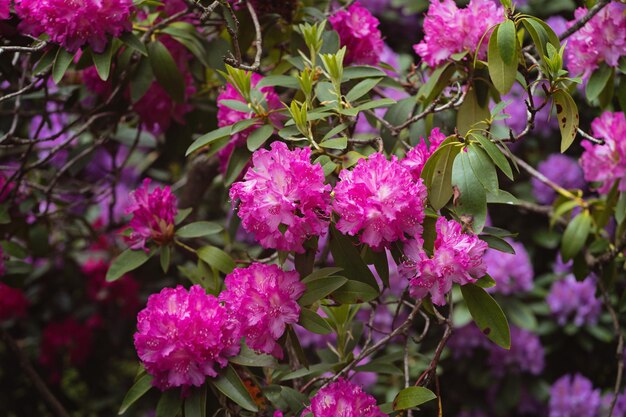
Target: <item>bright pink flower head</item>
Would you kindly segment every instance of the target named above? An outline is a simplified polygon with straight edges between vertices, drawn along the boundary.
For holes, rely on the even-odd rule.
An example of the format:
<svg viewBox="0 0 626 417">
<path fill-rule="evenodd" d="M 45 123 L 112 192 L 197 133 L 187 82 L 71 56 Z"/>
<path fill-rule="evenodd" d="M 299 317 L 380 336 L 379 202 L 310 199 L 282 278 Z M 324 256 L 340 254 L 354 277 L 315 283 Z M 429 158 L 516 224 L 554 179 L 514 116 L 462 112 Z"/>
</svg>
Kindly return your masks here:
<svg viewBox="0 0 626 417">
<path fill-rule="evenodd" d="M 333 29 L 338 33 L 341 45 L 346 47 L 346 53 L 344 63 L 346 65 L 354 64 L 375 65 L 380 61 L 380 57 L 383 52 L 384 44 L 380 30 L 378 29 L 379 21 L 365 8 L 357 1 L 347 8 L 339 11 L 329 17 L 329 21 Z"/>
<path fill-rule="evenodd" d="M 595 144 L 583 140 L 582 145 L 585 149 L 580 160 L 585 179 L 590 182 L 599 182 L 598 192 L 602 194 L 608 194 L 615 181 L 620 180 L 619 191 L 626 191 L 626 117 L 623 112 L 605 112 L 592 122 L 592 133 L 595 137 L 605 139 L 605 145 Z"/>
<path fill-rule="evenodd" d="M 134 336 L 134 343 L 139 357 L 148 373 L 154 377 L 153 384 L 163 391 L 174 387 L 202 386 L 207 376 L 214 377 L 218 375 L 218 368 L 226 367 L 229 357 L 238 354 L 240 336 L 237 323 L 231 319 L 225 307 L 213 296 L 207 294 L 199 285 L 194 285 L 188 291 L 181 286 L 175 288 L 164 288 L 160 293 L 149 296 L 147 307 L 138 314 L 138 330 Z"/>
<path fill-rule="evenodd" d="M 581 75 L 586 79 L 603 62 L 612 67 L 617 67 L 620 57 L 626 56 L 626 5 L 614 1 L 609 4 L 569 38 L 566 49 L 567 66 L 572 75 Z M 571 26 L 588 13 L 588 9 L 580 7 L 575 12 L 575 19 L 567 24 Z"/>
<path fill-rule="evenodd" d="M 422 138 L 420 138 L 420 143 L 408 152 L 405 157 L 401 162 L 401 164 L 411 171 L 412 177 L 416 182 L 420 176 L 424 166 L 429 157 L 434 153 L 439 146 L 446 138 L 444 134 L 440 132 L 439 128 L 434 128 L 431 133 L 428 139 L 428 143 Z"/>
<path fill-rule="evenodd" d="M 482 258 L 489 245 L 474 235 L 464 233 L 460 224 L 455 221 L 441 217 L 437 220 L 436 227 L 437 237 L 434 243 L 433 257 L 429 257 L 423 248 L 421 241 L 416 240 L 406 243 L 404 249 L 407 259 L 399 268 L 401 274 L 410 280 L 410 294 L 416 298 L 422 298 L 430 293 L 434 304 L 441 305 L 446 304 L 445 295 L 451 290 L 453 282 L 462 285 L 474 282 L 486 274 L 486 266 Z"/>
<path fill-rule="evenodd" d="M 339 377 L 337 381 L 319 390 L 311 400 L 311 405 L 303 413 L 312 413 L 313 417 L 384 417 L 386 416 L 378 407 L 374 398 L 362 390 L 362 388 Z"/>
<path fill-rule="evenodd" d="M 54 41 L 70 51 L 74 51 L 88 43 L 95 52 L 103 52 L 108 41 L 108 36 L 119 37 L 122 33 L 131 29 L 131 24 L 129 19 L 133 5 L 131 0 L 15 0 L 15 11 L 22 20 L 20 29 L 36 37 L 45 33 Z"/>
<path fill-rule="evenodd" d="M 423 29 L 425 34 L 424 39 L 418 44 L 414 45 L 414 50 L 429 66 L 434 67 L 445 61 L 454 54 L 465 51 L 474 54 L 485 32 L 504 19 L 504 12 L 502 7 L 497 6 L 493 0 L 471 0 L 467 7 L 463 9 L 459 9 L 453 0 L 431 0 L 431 4 L 425 17 Z M 488 43 L 490 37 L 486 35 L 481 44 L 479 54 L 481 58 L 485 56 Z"/>
<path fill-rule="evenodd" d="M 130 205 L 127 210 L 127 214 L 134 215 L 128 225 L 132 230 L 129 236 L 124 239 L 131 244 L 131 249 L 143 249 L 147 251 L 146 242 L 151 239 L 160 246 L 169 243 L 173 237 L 174 229 L 175 217 L 178 211 L 176 206 L 177 202 L 176 197 L 172 194 L 169 185 L 163 188 L 157 187 L 150 192 L 149 187 L 152 180 L 145 178 L 141 187 L 130 193 L 129 197 L 130 201 Z"/>
<path fill-rule="evenodd" d="M 0 0 L 0 20 L 4 20 L 9 19 L 10 15 L 10 8 L 11 0 Z"/>
<path fill-rule="evenodd" d="M 421 179 L 414 180 L 410 171 L 406 168 L 394 156 L 388 161 L 383 154 L 371 154 L 368 159 L 361 159 L 352 171 L 344 170 L 339 175 L 340 180 L 334 188 L 335 199 L 332 207 L 339 216 L 337 227 L 342 233 L 354 236 L 361 232 L 360 240 L 377 251 L 393 242 L 407 240 L 407 235 L 413 237 L 421 234 L 427 191 Z"/>
<path fill-rule="evenodd" d="M 0 283 L 0 323 L 7 320 L 15 318 L 20 318 L 25 316 L 29 305 L 30 304 L 28 300 L 21 289 L 10 287 L 4 283 Z M 2 251 L 0 247 L 0 258 L 2 255 Z"/>
<path fill-rule="evenodd" d="M 304 252 L 303 244 L 309 237 L 325 235 L 328 227 L 330 215 L 330 186 L 324 184 L 324 174 L 321 166 L 310 162 L 311 148 L 296 148 L 291 152 L 283 142 L 272 142 L 271 150 L 261 149 L 254 153 L 252 159 L 253 165 L 246 173 L 243 181 L 233 184 L 229 195 L 232 200 L 240 200 L 238 212 L 245 230 L 253 234 L 263 247 L 287 251 Z"/>
<path fill-rule="evenodd" d="M 283 353 L 280 347 L 276 342 L 283 334 L 287 325 L 297 323 L 300 315 L 300 307 L 297 301 L 307 288 L 300 282 L 298 273 L 294 271 L 285 272 L 276 265 L 268 265 L 255 263 L 246 268 L 237 268 L 225 278 L 226 290 L 221 293 L 219 298 L 239 323 L 247 344 L 251 348 L 260 352 L 271 354 L 278 358 L 283 358 Z"/>
<path fill-rule="evenodd" d="M 88 279 L 86 292 L 89 299 L 94 302 L 104 306 L 109 305 L 117 309 L 119 308 L 126 317 L 133 316 L 139 310 L 139 285 L 133 277 L 128 274 L 115 281 L 111 282 L 106 282 L 106 274 L 109 268 L 109 263 L 101 259 L 92 259 L 87 260 L 81 267 L 82 272 Z"/>
</svg>

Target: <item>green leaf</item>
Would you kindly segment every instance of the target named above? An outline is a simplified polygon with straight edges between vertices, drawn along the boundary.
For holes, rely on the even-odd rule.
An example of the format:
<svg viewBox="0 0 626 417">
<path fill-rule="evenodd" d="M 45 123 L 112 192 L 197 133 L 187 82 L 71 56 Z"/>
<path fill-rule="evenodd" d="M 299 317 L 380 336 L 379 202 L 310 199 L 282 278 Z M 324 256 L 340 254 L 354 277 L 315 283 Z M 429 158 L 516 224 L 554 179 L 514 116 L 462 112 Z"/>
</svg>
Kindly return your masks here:
<svg viewBox="0 0 626 417">
<path fill-rule="evenodd" d="M 226 126 L 219 128 L 199 137 L 194 142 L 187 150 L 185 156 L 187 156 L 195 151 L 212 143 L 220 139 L 228 137 L 231 133 L 232 125 L 230 126 Z"/>
<path fill-rule="evenodd" d="M 344 67 L 342 82 L 348 81 L 354 79 L 366 78 L 371 77 L 384 77 L 388 75 L 378 68 L 369 66 L 350 66 L 345 68 Z"/>
<path fill-rule="evenodd" d="M 492 142 L 484 136 L 480 134 L 473 134 L 473 137 L 480 143 L 482 147 L 487 153 L 492 160 L 509 179 L 513 181 L 513 173 L 510 165 L 507 159 L 500 149 Z"/>
<path fill-rule="evenodd" d="M 498 251 L 511 254 L 515 254 L 514 248 L 505 240 L 495 236 L 482 235 L 478 237 L 487 243 L 489 247 Z"/>
<path fill-rule="evenodd" d="M 587 210 L 578 215 L 569 223 L 564 232 L 561 244 L 561 256 L 564 262 L 568 261 L 578 254 L 584 246 L 590 231 L 592 222 L 592 219 Z"/>
<path fill-rule="evenodd" d="M 349 238 L 342 234 L 333 226 L 331 226 L 331 231 L 330 250 L 337 266 L 343 268 L 343 271 L 347 278 L 365 283 L 375 289 L 378 289 L 377 281 L 368 267 L 361 257 L 357 249 Z"/>
<path fill-rule="evenodd" d="M 497 45 L 500 56 L 506 64 L 517 63 L 517 40 L 515 23 L 511 20 L 507 20 L 497 27 Z"/>
<path fill-rule="evenodd" d="M 483 129 L 487 127 L 485 120 L 490 119 L 490 110 L 486 107 L 481 107 L 478 102 L 475 91 L 472 87 L 467 93 L 464 101 L 457 113 L 457 126 L 459 133 L 464 137 L 470 129 L 477 129 L 481 128 Z"/>
<path fill-rule="evenodd" d="M 182 238 L 195 238 L 202 237 L 219 233 L 223 231 L 223 227 L 220 225 L 212 222 L 204 221 L 200 221 L 185 225 L 176 231 L 176 236 Z"/>
<path fill-rule="evenodd" d="M 184 78 L 168 49 L 159 41 L 155 41 L 148 44 L 148 55 L 152 69 L 157 81 L 172 98 L 175 102 L 182 103 L 185 99 L 185 91 L 186 87 Z"/>
<path fill-rule="evenodd" d="M 514 25 L 512 21 L 508 20 L 506 22 L 498 26 L 498 30 L 494 30 L 489 40 L 488 49 L 488 68 L 490 77 L 496 89 L 502 94 L 508 93 L 514 84 L 516 78 L 518 61 L 515 58 L 508 62 L 503 57 L 499 48 L 500 43 L 499 38 L 501 35 L 500 28 L 505 26 L 508 21 L 513 27 L 513 39 L 507 38 L 503 42 L 509 42 L 512 40 L 513 44 L 507 46 L 507 53 L 509 53 L 508 49 L 511 48 L 517 53 L 517 48 Z M 508 28 L 503 32 L 508 36 Z M 515 52 L 513 57 L 517 58 Z"/>
<path fill-rule="evenodd" d="M 169 246 L 162 246 L 160 249 L 160 264 L 162 269 L 164 273 L 167 273 L 169 269 L 171 257 L 171 247 Z"/>
<path fill-rule="evenodd" d="M 461 292 L 469 310 L 476 324 L 485 335 L 492 341 L 498 345 L 508 350 L 511 346 L 509 325 L 505 316 L 502 310 L 495 300 L 483 289 L 473 284 L 461 285 Z"/>
<path fill-rule="evenodd" d="M 200 259 L 205 262 L 209 265 L 226 274 L 231 273 L 235 267 L 235 264 L 233 260 L 227 253 L 217 247 L 206 245 L 197 250 L 197 254 Z"/>
<path fill-rule="evenodd" d="M 338 137 L 340 138 L 335 138 L 329 139 L 324 141 L 319 144 L 322 147 L 327 149 L 331 149 L 344 150 L 347 146 L 347 138 L 345 137 Z"/>
<path fill-rule="evenodd" d="M 245 343 L 242 343 L 241 350 L 238 356 L 229 358 L 229 362 L 244 366 L 253 367 L 267 367 L 272 368 L 276 367 L 277 363 L 276 359 L 273 356 L 265 354 L 258 354 L 249 348 L 247 346 Z"/>
<path fill-rule="evenodd" d="M 504 204 L 515 205 L 519 204 L 519 200 L 514 196 L 508 192 L 503 190 L 496 190 L 495 192 L 491 192 L 487 193 L 487 202 L 490 204 Z"/>
<path fill-rule="evenodd" d="M 504 306 L 508 317 L 514 325 L 531 331 L 535 331 L 538 325 L 538 324 L 532 309 L 529 305 L 513 298 L 509 298 Z"/>
<path fill-rule="evenodd" d="M 360 281 L 353 280 L 349 280 L 340 288 L 332 293 L 332 298 L 342 304 L 359 304 L 371 301 L 379 295 L 379 291 L 371 286 Z"/>
<path fill-rule="evenodd" d="M 490 275 L 486 274 L 484 276 L 476 281 L 475 285 L 485 289 L 487 288 L 491 288 L 496 286 L 496 282 Z"/>
<path fill-rule="evenodd" d="M 300 87 L 298 80 L 294 76 L 278 75 L 269 75 L 261 79 L 256 86 L 256 88 L 271 87 L 278 86 L 293 89 L 299 89 Z"/>
<path fill-rule="evenodd" d="M 55 46 L 47 50 L 39 60 L 34 67 L 32 71 L 34 75 L 38 75 L 48 70 L 53 64 L 57 56 L 59 47 Z"/>
<path fill-rule="evenodd" d="M 328 323 L 327 321 L 315 312 L 311 310 L 307 309 L 302 309 L 300 317 L 299 324 L 306 329 L 316 334 L 321 334 L 323 335 L 332 333 L 333 331 L 332 327 Z"/>
<path fill-rule="evenodd" d="M 434 210 L 438 210 L 445 206 L 453 194 L 453 190 L 451 181 L 453 165 L 454 161 L 461 149 L 457 142 L 452 141 L 443 144 L 428 158 L 421 175 L 428 190 L 428 198 L 430 203 Z"/>
<path fill-rule="evenodd" d="M 233 152 L 229 160 L 229 161 L 226 173 L 224 177 L 224 185 L 229 186 L 236 181 L 239 176 L 250 160 L 251 156 L 250 151 L 246 148 L 241 147 L 237 147 Z"/>
<path fill-rule="evenodd" d="M 139 267 L 149 260 L 151 255 L 142 250 L 137 250 L 127 249 L 115 258 L 111 263 L 106 275 L 106 281 L 110 282 L 118 279 L 127 273 Z"/>
<path fill-rule="evenodd" d="M 154 77 L 150 63 L 147 59 L 141 58 L 135 70 L 131 76 L 130 88 L 131 100 L 134 104 L 138 101 L 146 94 L 153 82 Z"/>
<path fill-rule="evenodd" d="M 437 398 L 437 396 L 431 391 L 424 387 L 412 386 L 414 387 L 409 387 L 402 390 L 397 394 L 393 402 L 393 410 L 398 411 L 412 409 L 422 404 Z"/>
<path fill-rule="evenodd" d="M 260 148 L 272 135 L 274 131 L 274 127 L 271 125 L 264 125 L 250 133 L 247 139 L 247 147 L 250 152 L 253 152 Z"/>
<path fill-rule="evenodd" d="M 206 417 L 206 411 L 207 391 L 206 384 L 198 388 L 196 387 L 192 387 L 191 395 L 185 399 L 184 408 L 184 413 L 185 417 Z"/>
<path fill-rule="evenodd" d="M 218 378 L 211 381 L 217 389 L 244 409 L 253 412 L 257 412 L 258 408 L 239 376 L 232 366 L 228 365 L 224 374 Z"/>
<path fill-rule="evenodd" d="M 534 17 L 530 16 L 527 18 L 520 19 L 529 33 L 542 58 L 547 55 L 547 44 L 551 43 L 557 51 L 560 47 L 559 39 L 550 26 L 541 20 Z"/>
<path fill-rule="evenodd" d="M 162 393 L 156 409 L 156 417 L 175 417 L 180 412 L 181 406 L 181 402 L 180 393 L 178 389 L 173 389 Z"/>
<path fill-rule="evenodd" d="M 447 86 L 450 79 L 456 70 L 454 65 L 452 63 L 448 63 L 435 69 L 427 81 L 418 91 L 417 96 L 423 103 L 428 104 L 432 102 L 443 90 Z"/>
<path fill-rule="evenodd" d="M 592 73 L 587 83 L 585 91 L 588 100 L 592 101 L 598 98 L 604 89 L 607 85 L 612 76 L 614 69 L 603 63 L 594 71 Z"/>
<path fill-rule="evenodd" d="M 306 282 L 306 291 L 299 300 L 299 304 L 303 306 L 309 306 L 331 294 L 345 284 L 348 280 L 347 278 L 338 276 L 330 276 L 314 279 Z"/>
<path fill-rule="evenodd" d="M 458 198 L 455 198 L 454 204 L 459 215 L 468 216 L 471 218 L 472 225 L 474 233 L 479 233 L 485 224 L 487 211 L 486 192 L 476 175 L 471 166 L 469 152 L 461 151 L 454 161 L 452 172 L 452 185 L 458 189 Z"/>
<path fill-rule="evenodd" d="M 493 190 L 497 190 L 499 187 L 497 174 L 493 163 L 486 153 L 479 147 L 473 144 L 470 144 L 467 149 L 468 156 L 470 165 L 476 177 L 483 186 L 487 192 Z"/>
<path fill-rule="evenodd" d="M 113 47 L 113 42 L 110 42 L 107 47 L 103 53 L 99 54 L 92 52 L 92 58 L 98 74 L 103 81 L 107 81 L 109 77 L 110 73 L 112 59 Z"/>
<path fill-rule="evenodd" d="M 579 122 L 579 116 L 576 104 L 568 92 L 561 90 L 557 90 L 553 95 L 554 100 L 557 112 L 557 119 L 561 135 L 561 152 L 565 152 L 573 142 L 576 136 Z"/>
<path fill-rule="evenodd" d="M 52 77 L 55 84 L 59 84 L 63 77 L 65 73 L 73 61 L 74 57 L 77 53 L 71 53 L 64 49 L 63 48 L 59 48 L 53 64 Z"/>
<path fill-rule="evenodd" d="M 146 393 L 149 391 L 152 386 L 152 376 L 148 374 L 144 374 L 141 378 L 139 378 L 129 390 L 126 394 L 122 402 L 122 404 L 118 412 L 121 415 L 125 413 L 131 405 L 132 405 L 138 400 Z"/>
<path fill-rule="evenodd" d="M 626 217 L 626 192 L 622 192 L 619 197 L 615 208 L 615 218 L 618 224 L 622 223 Z"/>
<path fill-rule="evenodd" d="M 174 222 L 175 220 L 175 225 L 179 225 L 182 222 L 192 213 L 193 209 L 194 208 L 189 208 L 179 209 L 177 214 L 175 217 Z"/>
<path fill-rule="evenodd" d="M 379 84 L 382 79 L 380 78 L 369 78 L 360 82 L 353 87 L 345 96 L 349 103 L 357 100 L 372 90 L 375 86 Z"/>
<path fill-rule="evenodd" d="M 147 56 L 148 52 L 145 46 L 141 41 L 134 33 L 130 32 L 126 32 L 121 35 L 119 39 L 125 44 L 131 48 L 141 53 L 142 55 Z"/>
<path fill-rule="evenodd" d="M 342 268 L 334 267 L 326 267 L 313 272 L 301 280 L 302 283 L 307 283 L 317 279 L 327 277 L 336 273 L 342 271 Z"/>
</svg>

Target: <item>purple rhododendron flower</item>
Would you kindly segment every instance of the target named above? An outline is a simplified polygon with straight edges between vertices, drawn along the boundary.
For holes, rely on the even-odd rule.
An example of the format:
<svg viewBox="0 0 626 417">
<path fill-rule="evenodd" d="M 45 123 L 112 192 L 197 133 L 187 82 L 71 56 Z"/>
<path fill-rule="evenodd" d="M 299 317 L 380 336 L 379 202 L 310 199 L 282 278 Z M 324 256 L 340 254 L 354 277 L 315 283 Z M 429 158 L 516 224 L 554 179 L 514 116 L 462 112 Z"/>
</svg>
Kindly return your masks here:
<svg viewBox="0 0 626 417">
<path fill-rule="evenodd" d="M 601 301 L 595 297 L 596 288 L 595 277 L 591 275 L 582 281 L 577 281 L 573 275 L 569 275 L 554 283 L 546 300 L 553 315 L 555 315 L 559 324 L 564 326 L 567 322 L 572 321 L 577 326 L 588 324 L 592 325 L 596 323 L 601 310 Z"/>
<path fill-rule="evenodd" d="M 225 284 L 226 290 L 221 293 L 219 298 L 237 321 L 248 346 L 257 351 L 270 354 L 278 358 L 283 358 L 283 352 L 277 341 L 284 333 L 287 325 L 297 323 L 300 315 L 300 307 L 297 301 L 307 288 L 300 282 L 298 273 L 294 271 L 286 272 L 276 265 L 268 265 L 255 263 L 246 268 L 237 268 L 225 278 Z"/>
<path fill-rule="evenodd" d="M 310 237 L 326 235 L 330 219 L 330 186 L 324 184 L 325 178 L 321 165 L 310 163 L 311 148 L 297 148 L 291 152 L 283 142 L 273 142 L 270 150 L 261 149 L 253 153 L 252 166 L 246 173 L 243 181 L 233 184 L 230 191 L 230 197 L 233 201 L 239 199 L 238 214 L 245 230 L 253 234 L 263 247 L 304 253 L 303 243 Z"/>
<path fill-rule="evenodd" d="M 365 8 L 357 1 L 347 8 L 334 13 L 328 19 L 332 27 L 339 35 L 341 45 L 346 47 L 346 53 L 344 61 L 344 65 L 357 64 L 374 65 L 378 63 L 384 48 L 384 44 L 380 30 L 378 29 L 379 21 Z"/>
<path fill-rule="evenodd" d="M 385 417 L 386 415 L 382 413 L 376 403 L 376 400 L 365 392 L 358 386 L 339 377 L 337 381 L 319 390 L 311 400 L 311 405 L 303 413 L 312 413 L 313 417 Z"/>
<path fill-rule="evenodd" d="M 108 36 L 119 37 L 122 33 L 131 29 L 131 24 L 129 18 L 133 7 L 132 0 L 15 0 L 15 11 L 22 20 L 20 24 L 20 29 L 34 36 L 38 36 L 44 33 L 48 35 L 52 41 L 60 44 L 69 51 L 74 51 L 88 43 L 96 53 L 103 52 L 108 42 Z"/>
<path fill-rule="evenodd" d="M 598 389 L 594 390 L 591 381 L 579 374 L 574 375 L 565 375 L 558 379 L 552 386 L 550 390 L 549 413 L 549 417 L 596 417 L 600 406 L 600 393 Z"/>
<path fill-rule="evenodd" d="M 178 211 L 176 197 L 172 194 L 169 185 L 163 188 L 157 187 L 149 191 L 151 180 L 147 177 L 143 182 L 142 186 L 130 193 L 129 197 L 131 205 L 127 209 L 127 213 L 134 215 L 128 225 L 132 230 L 129 236 L 124 239 L 131 244 L 131 249 L 143 249 L 147 252 L 146 243 L 149 239 L 160 245 L 167 244 L 173 238 L 174 230 L 175 217 Z"/>
<path fill-rule="evenodd" d="M 496 286 L 488 289 L 489 292 L 495 292 L 507 295 L 527 292 L 532 289 L 534 276 L 533 267 L 523 244 L 513 241 L 510 239 L 506 239 L 509 244 L 513 247 L 515 254 L 504 253 L 493 249 L 488 249 L 485 254 L 484 259 L 487 268 L 487 272 L 496 282 Z"/>
<path fill-rule="evenodd" d="M 565 155 L 559 154 L 552 154 L 544 161 L 538 164 L 538 171 L 558 185 L 566 189 L 582 189 L 585 185 L 585 181 L 583 177 L 583 172 L 578 162 L 574 159 Z M 538 202 L 542 204 L 552 204 L 556 196 L 556 192 L 550 187 L 534 177 L 531 180 L 534 195 Z"/>
<path fill-rule="evenodd" d="M 153 385 L 162 390 L 177 387 L 202 386 L 207 376 L 214 377 L 218 375 L 218 369 L 227 366 L 228 358 L 237 354 L 240 348 L 240 339 L 239 324 L 229 316 L 227 309 L 212 295 L 207 294 L 199 285 L 193 285 L 189 291 L 181 286 L 175 288 L 164 288 L 160 293 L 151 295 L 148 300 L 147 307 L 138 314 L 137 331 L 134 336 L 134 343 L 139 357 L 148 373 L 154 377 Z"/>
<path fill-rule="evenodd" d="M 592 122 L 592 134 L 598 138 L 604 139 L 605 144 L 596 144 L 586 141 L 581 142 L 584 150 L 580 160 L 585 179 L 590 182 L 599 182 L 598 192 L 602 194 L 608 194 L 616 180 L 621 180 L 618 187 L 619 191 L 626 191 L 626 117 L 623 112 L 605 112 Z"/>
</svg>

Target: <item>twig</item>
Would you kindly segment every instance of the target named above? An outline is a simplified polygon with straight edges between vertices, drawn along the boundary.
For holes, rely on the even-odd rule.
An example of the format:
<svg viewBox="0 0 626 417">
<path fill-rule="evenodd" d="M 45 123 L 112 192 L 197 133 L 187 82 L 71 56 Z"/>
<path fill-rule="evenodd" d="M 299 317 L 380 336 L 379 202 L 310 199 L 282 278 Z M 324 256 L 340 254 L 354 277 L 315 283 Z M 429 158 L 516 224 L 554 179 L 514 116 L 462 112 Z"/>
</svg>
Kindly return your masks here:
<svg viewBox="0 0 626 417">
<path fill-rule="evenodd" d="M 559 36 L 559 40 L 563 41 L 564 40 L 579 30 L 590 20 L 597 14 L 605 7 L 609 4 L 611 0 L 601 0 L 591 8 L 588 13 L 580 19 L 573 25 L 564 32 Z"/>
<path fill-rule="evenodd" d="M 255 71 L 259 70 L 262 53 L 262 33 L 257 14 L 252 5 L 250 1 L 246 1 L 246 5 L 251 16 L 255 29 L 256 37 L 254 43 L 256 50 L 255 59 L 250 69 L 251 70 Z"/>
</svg>

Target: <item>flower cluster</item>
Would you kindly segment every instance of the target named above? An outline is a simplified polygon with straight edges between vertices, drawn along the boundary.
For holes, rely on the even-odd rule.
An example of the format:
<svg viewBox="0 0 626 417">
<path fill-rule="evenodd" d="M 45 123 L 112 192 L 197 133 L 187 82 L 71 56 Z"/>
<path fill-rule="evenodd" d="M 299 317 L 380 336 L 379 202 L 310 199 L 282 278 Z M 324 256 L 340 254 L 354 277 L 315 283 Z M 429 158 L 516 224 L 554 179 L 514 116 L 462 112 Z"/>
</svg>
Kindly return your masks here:
<svg viewBox="0 0 626 417">
<path fill-rule="evenodd" d="M 566 189 L 579 189 L 585 186 L 582 169 L 576 160 L 570 157 L 560 154 L 551 154 L 546 160 L 538 164 L 538 171 L 558 185 Z M 552 204 L 556 196 L 556 192 L 550 187 L 534 177 L 531 180 L 534 195 L 538 202 L 542 204 Z"/>
<path fill-rule="evenodd" d="M 10 8 L 11 0 L 0 0 L 0 20 L 4 20 L 9 19 L 10 15 Z"/>
<path fill-rule="evenodd" d="M 464 52 L 474 53 L 478 47 L 482 37 L 489 28 L 503 20 L 504 16 L 503 9 L 490 0 L 471 0 L 465 9 L 459 9 L 453 0 L 432 0 L 425 18 L 423 28 L 425 36 L 423 41 L 413 46 L 415 51 L 430 67 L 435 67 L 457 53 Z M 484 56 L 490 36 L 485 36 L 480 47 L 479 57 Z"/>
<path fill-rule="evenodd" d="M 71 317 L 61 321 L 49 323 L 45 328 L 42 334 L 39 361 L 49 372 L 49 377 L 51 381 L 56 383 L 60 381 L 63 369 L 65 370 L 66 354 L 70 364 L 78 366 L 83 364 L 88 359 L 92 349 L 93 335 L 89 323 L 80 323 Z"/>
<path fill-rule="evenodd" d="M 596 417 L 600 406 L 601 400 L 599 390 L 593 388 L 591 381 L 580 374 L 574 375 L 564 375 L 555 382 L 550 389 L 549 413 L 549 417 Z"/>
<path fill-rule="evenodd" d="M 567 66 L 570 72 L 576 75 L 582 75 L 586 79 L 603 62 L 612 67 L 617 67 L 621 56 L 626 56 L 626 9 L 626 5 L 613 2 L 606 6 L 579 30 L 572 34 L 568 41 L 566 51 Z M 568 24 L 570 26 L 587 14 L 588 9 L 580 7 L 575 12 L 575 19 Z"/>
<path fill-rule="evenodd" d="M 513 247 L 515 254 L 504 253 L 493 249 L 488 249 L 484 257 L 484 262 L 487 267 L 487 272 L 496 282 L 496 286 L 487 290 L 501 293 L 507 295 L 530 291 L 533 286 L 533 279 L 534 275 L 533 268 L 526 250 L 523 244 L 507 239 L 507 242 Z"/>
<path fill-rule="evenodd" d="M 0 324 L 4 321 L 25 316 L 29 305 L 29 302 L 21 289 L 11 287 L 5 284 L 0 282 Z M 0 259 L 2 258 L 2 250 L 0 247 Z M 1 260 L 0 261 L 0 267 L 4 267 Z M 3 271 L 0 271 L 0 276 L 1 276 Z"/>
<path fill-rule="evenodd" d="M 626 191 L 626 117 L 623 112 L 605 112 L 592 122 L 592 134 L 598 138 L 604 139 L 605 144 L 596 144 L 586 141 L 581 142 L 584 149 L 580 161 L 586 181 L 600 183 L 598 189 L 601 194 L 608 194 L 615 181 L 620 180 L 619 191 Z"/>
<path fill-rule="evenodd" d="M 229 195 L 232 200 L 240 200 L 238 212 L 245 230 L 253 234 L 263 247 L 289 251 L 304 252 L 303 242 L 310 237 L 325 235 L 327 230 L 330 218 L 330 186 L 324 184 L 324 174 L 321 166 L 310 162 L 311 148 L 297 148 L 291 152 L 283 142 L 273 142 L 270 150 L 261 149 L 255 152 L 252 159 L 253 165 L 246 173 L 243 181 L 233 184 Z"/>
<path fill-rule="evenodd" d="M 446 304 L 445 295 L 451 290 L 453 282 L 462 285 L 474 282 L 486 274 L 486 267 L 483 256 L 487 248 L 487 244 L 474 235 L 463 233 L 462 226 L 455 221 L 440 217 L 436 223 L 436 229 L 437 237 L 434 243 L 433 255 L 429 258 L 420 240 L 413 240 L 406 243 L 404 249 L 407 260 L 400 265 L 399 269 L 401 274 L 410 280 L 410 294 L 416 298 L 422 298 L 430 293 L 433 304 L 442 305 Z"/>
<path fill-rule="evenodd" d="M 381 33 L 378 28 L 379 22 L 377 18 L 372 15 L 368 9 L 364 7 L 357 1 L 345 10 L 340 10 L 329 17 L 329 21 L 332 27 L 339 35 L 341 45 L 346 47 L 346 53 L 344 63 L 345 65 L 356 64 L 375 65 L 379 62 L 384 46 Z"/>
<path fill-rule="evenodd" d="M 311 399 L 311 405 L 303 413 L 312 413 L 313 417 L 352 417 L 356 416 L 365 417 L 383 417 L 386 415 L 381 412 L 374 398 L 366 393 L 358 386 L 350 382 L 340 378 L 335 382 L 319 390 L 315 396 Z"/>
<path fill-rule="evenodd" d="M 163 188 L 157 187 L 151 192 L 149 190 L 151 180 L 146 177 L 141 187 L 130 193 L 129 197 L 130 201 L 130 205 L 127 209 L 127 213 L 134 215 L 129 223 L 129 227 L 132 229 L 129 236 L 125 238 L 127 242 L 131 244 L 131 249 L 143 249 L 147 251 L 146 244 L 148 240 L 152 240 L 159 245 L 164 245 L 170 242 L 173 237 L 175 217 L 178 211 L 176 207 L 177 202 L 176 197 L 172 194 L 169 185 Z"/>
<path fill-rule="evenodd" d="M 106 282 L 106 274 L 109 268 L 109 264 L 101 259 L 88 259 L 81 267 L 83 274 L 88 277 L 86 293 L 88 298 L 93 302 L 104 305 L 111 305 L 119 308 L 124 315 L 131 316 L 135 314 L 139 307 L 139 285 L 135 279 L 128 274 L 115 281 L 111 282 Z"/>
<path fill-rule="evenodd" d="M 402 165 L 409 169 L 414 180 L 417 181 L 428 159 L 437 149 L 446 138 L 446 137 L 438 128 L 434 128 L 428 138 L 428 143 L 422 138 L 420 138 L 420 143 L 409 151 L 401 162 Z"/>
<path fill-rule="evenodd" d="M 553 315 L 555 315 L 559 324 L 564 325 L 571 320 L 577 326 L 581 326 L 585 324 L 595 324 L 601 311 L 601 301 L 595 297 L 596 287 L 594 276 L 590 276 L 582 281 L 577 281 L 573 275 L 569 275 L 554 283 L 546 300 Z"/>
<path fill-rule="evenodd" d="M 226 308 L 213 296 L 207 294 L 199 285 L 193 285 L 189 291 L 180 286 L 175 289 L 166 287 L 158 294 L 151 295 L 148 300 L 147 307 L 138 314 L 138 330 L 134 337 L 135 348 L 147 372 L 154 376 L 153 384 L 161 390 L 182 386 L 199 386 L 203 384 L 207 376 L 217 377 L 217 368 L 227 366 L 228 358 L 237 354 L 240 347 L 239 343 L 240 335 L 237 324 L 230 316 Z"/>
<path fill-rule="evenodd" d="M 246 339 L 246 344 L 251 348 L 260 352 L 271 354 L 278 358 L 283 358 L 283 353 L 277 341 L 283 334 L 288 324 L 297 323 L 300 313 L 300 307 L 297 302 L 305 290 L 305 286 L 299 280 L 298 272 L 285 272 L 276 265 L 267 265 L 256 263 L 246 268 L 238 268 L 226 277 L 225 284 L 226 290 L 221 293 L 219 298 L 239 324 L 241 333 Z"/>
<path fill-rule="evenodd" d="M 361 232 L 360 240 L 374 249 L 379 250 L 395 241 L 406 241 L 408 236 L 413 237 L 418 236 L 422 231 L 425 203 L 427 195 L 426 189 L 421 179 L 414 180 L 410 171 L 401 164 L 394 155 L 389 161 L 380 152 L 360 160 L 352 171 L 344 170 L 339 174 L 340 180 L 334 188 L 335 199 L 332 207 L 338 215 L 337 229 L 343 233 L 354 236 Z"/>
<path fill-rule="evenodd" d="M 103 52 L 108 41 L 107 36 L 119 37 L 123 32 L 131 29 L 131 24 L 129 19 L 133 5 L 131 0 L 15 0 L 15 11 L 22 20 L 20 29 L 34 36 L 38 36 L 44 33 L 48 35 L 52 41 L 61 44 L 64 48 L 74 51 L 88 43 L 96 53 Z"/>
</svg>

